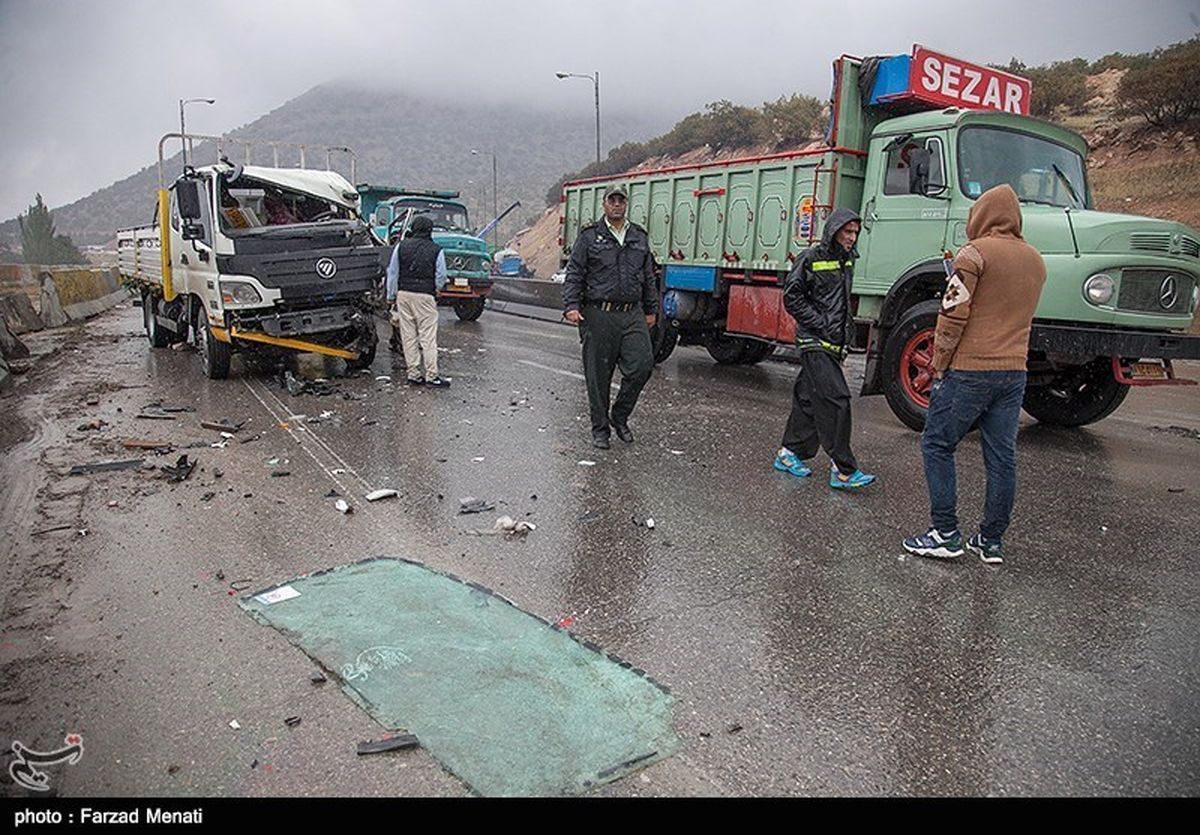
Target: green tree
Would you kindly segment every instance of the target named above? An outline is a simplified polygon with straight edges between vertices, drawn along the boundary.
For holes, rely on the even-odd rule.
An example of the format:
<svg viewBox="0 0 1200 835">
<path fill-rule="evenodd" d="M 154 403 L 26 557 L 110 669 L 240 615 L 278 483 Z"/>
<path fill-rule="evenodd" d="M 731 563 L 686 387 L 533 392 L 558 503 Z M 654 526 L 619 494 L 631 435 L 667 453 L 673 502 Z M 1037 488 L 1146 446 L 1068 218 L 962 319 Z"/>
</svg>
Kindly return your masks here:
<svg viewBox="0 0 1200 835">
<path fill-rule="evenodd" d="M 782 96 L 774 102 L 763 102 L 762 111 L 768 140 L 776 147 L 786 147 L 803 145 L 820 135 L 824 127 L 823 103 L 814 97 L 798 94 L 794 94 L 786 97 Z"/>
<path fill-rule="evenodd" d="M 35 203 L 29 207 L 27 214 L 18 216 L 22 245 L 22 252 L 25 262 L 31 264 L 84 264 L 86 260 L 67 235 L 56 235 L 51 215 L 39 192 Z"/>
<path fill-rule="evenodd" d="M 1181 124 L 1200 114 L 1200 87 L 1194 82 L 1200 70 L 1200 37 L 1154 52 L 1149 63 L 1134 66 L 1123 76 L 1118 91 L 1118 101 L 1124 111 L 1140 115 L 1151 125 L 1161 127 Z"/>
</svg>

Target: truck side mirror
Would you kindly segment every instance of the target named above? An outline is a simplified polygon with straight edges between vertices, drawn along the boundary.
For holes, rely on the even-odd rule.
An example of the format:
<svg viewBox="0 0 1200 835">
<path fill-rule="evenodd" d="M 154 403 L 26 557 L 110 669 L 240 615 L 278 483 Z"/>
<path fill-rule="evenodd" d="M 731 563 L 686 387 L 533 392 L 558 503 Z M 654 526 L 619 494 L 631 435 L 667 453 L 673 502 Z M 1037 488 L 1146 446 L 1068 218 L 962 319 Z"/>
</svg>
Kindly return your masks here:
<svg viewBox="0 0 1200 835">
<path fill-rule="evenodd" d="M 197 180 L 182 180 L 175 185 L 179 209 L 180 217 L 185 220 L 200 220 L 202 216 L 202 206 L 201 195 L 202 183 Z"/>
</svg>

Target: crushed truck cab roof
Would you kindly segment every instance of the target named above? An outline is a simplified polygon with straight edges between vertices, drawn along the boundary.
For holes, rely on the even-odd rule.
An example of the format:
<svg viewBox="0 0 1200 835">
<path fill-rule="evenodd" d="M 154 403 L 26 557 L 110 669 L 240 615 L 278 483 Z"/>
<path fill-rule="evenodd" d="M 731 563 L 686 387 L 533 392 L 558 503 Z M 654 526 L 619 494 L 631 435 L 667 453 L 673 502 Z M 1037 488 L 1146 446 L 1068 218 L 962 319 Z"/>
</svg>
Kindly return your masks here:
<svg viewBox="0 0 1200 835">
<path fill-rule="evenodd" d="M 243 166 L 240 172 L 240 176 L 268 182 L 352 209 L 358 212 L 361 200 L 359 193 L 350 182 L 337 172 L 324 170 Z M 219 164 L 199 169 L 224 174 L 236 170 L 235 165 Z"/>
</svg>

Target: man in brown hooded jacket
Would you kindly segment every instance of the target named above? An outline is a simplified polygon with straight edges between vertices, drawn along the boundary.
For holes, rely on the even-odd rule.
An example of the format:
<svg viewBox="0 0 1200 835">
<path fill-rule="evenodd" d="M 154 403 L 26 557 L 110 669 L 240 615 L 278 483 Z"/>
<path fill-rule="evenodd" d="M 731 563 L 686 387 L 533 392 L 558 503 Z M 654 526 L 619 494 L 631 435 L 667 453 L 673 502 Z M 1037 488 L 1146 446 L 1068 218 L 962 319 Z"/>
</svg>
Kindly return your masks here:
<svg viewBox="0 0 1200 835">
<path fill-rule="evenodd" d="M 925 475 L 930 495 L 932 526 L 926 534 L 903 540 L 906 551 L 926 557 L 955 558 L 964 552 L 956 512 L 956 480 L 954 454 L 958 443 L 976 423 L 980 430 L 987 480 L 984 516 L 979 532 L 965 543 L 987 563 L 1003 562 L 1001 539 L 1008 527 L 1015 498 L 1017 427 L 1025 389 L 1028 346 L 1032 320 L 1047 273 L 1041 255 L 1021 237 L 1022 223 L 1019 201 L 1010 185 L 999 185 L 985 192 L 971 209 L 967 227 L 969 243 L 958 251 L 939 314 L 934 345 L 935 380 L 922 439 Z"/>
</svg>

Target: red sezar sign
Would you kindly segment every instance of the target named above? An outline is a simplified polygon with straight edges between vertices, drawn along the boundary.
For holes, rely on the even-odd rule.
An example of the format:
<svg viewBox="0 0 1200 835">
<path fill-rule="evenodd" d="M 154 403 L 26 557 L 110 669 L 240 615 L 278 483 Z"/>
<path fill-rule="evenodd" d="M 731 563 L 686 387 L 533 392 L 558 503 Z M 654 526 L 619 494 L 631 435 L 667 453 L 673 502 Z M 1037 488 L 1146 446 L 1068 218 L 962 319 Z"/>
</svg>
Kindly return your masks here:
<svg viewBox="0 0 1200 835">
<path fill-rule="evenodd" d="M 931 51 L 915 44 L 910 67 L 909 92 L 915 98 L 945 106 L 953 106 L 968 109 L 989 109 L 1025 115 L 1030 114 L 1031 84 L 1029 80 L 1004 72 L 972 64 Z"/>
</svg>

